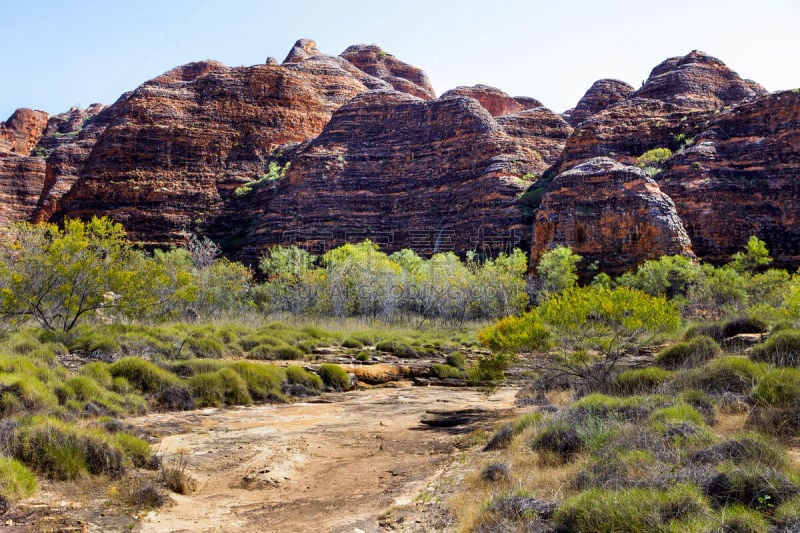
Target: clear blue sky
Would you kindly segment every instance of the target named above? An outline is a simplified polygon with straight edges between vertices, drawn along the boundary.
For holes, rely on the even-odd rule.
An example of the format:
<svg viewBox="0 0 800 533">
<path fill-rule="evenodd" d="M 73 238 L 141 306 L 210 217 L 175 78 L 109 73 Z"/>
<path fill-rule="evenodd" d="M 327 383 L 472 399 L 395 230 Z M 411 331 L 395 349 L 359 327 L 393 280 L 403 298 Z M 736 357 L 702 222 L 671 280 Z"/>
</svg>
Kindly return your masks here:
<svg viewBox="0 0 800 533">
<path fill-rule="evenodd" d="M 313 38 L 324 53 L 339 54 L 351 43 L 377 43 L 389 52 L 427 72 L 438 94 L 454 86 L 481 83 L 496 86 L 511 94 L 536 97 L 557 112 L 573 106 L 594 80 L 605 77 L 622 79 L 638 88 L 652 67 L 664 59 L 698 49 L 719 57 L 744 77 L 755 79 L 770 90 L 800 87 L 800 37 L 800 0 L 768 0 L 562 1 L 444 0 L 392 1 L 311 1 L 73 0 L 0 0 L 0 39 L 4 53 L 0 65 L 0 121 L 21 106 L 59 113 L 74 105 L 86 106 L 94 102 L 111 103 L 122 93 L 175 66 L 200 59 L 215 59 L 232 66 L 262 63 L 268 55 L 282 60 L 296 38 Z"/>
</svg>

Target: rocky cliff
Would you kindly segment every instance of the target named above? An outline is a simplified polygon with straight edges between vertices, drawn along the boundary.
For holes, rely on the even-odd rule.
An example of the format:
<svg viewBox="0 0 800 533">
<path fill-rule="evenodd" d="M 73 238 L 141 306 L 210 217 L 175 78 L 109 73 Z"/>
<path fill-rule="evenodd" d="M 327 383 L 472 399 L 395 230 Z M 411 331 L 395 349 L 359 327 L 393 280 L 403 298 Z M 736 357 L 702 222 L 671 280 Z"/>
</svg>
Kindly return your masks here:
<svg viewBox="0 0 800 533">
<path fill-rule="evenodd" d="M 557 244 L 569 245 L 606 264 L 613 271 L 627 270 L 658 253 L 661 244 L 624 247 L 620 243 L 632 225 L 655 225 L 659 217 L 645 210 L 628 209 L 631 219 L 615 228 L 606 212 L 598 210 L 595 198 L 600 194 L 605 179 L 610 189 L 617 187 L 615 173 L 592 171 L 592 179 L 586 179 L 585 161 L 602 156 L 624 165 L 633 165 L 642 154 L 656 148 L 668 148 L 674 155 L 659 168 L 649 169 L 661 191 L 672 199 L 683 232 L 691 239 L 678 248 L 712 262 L 724 262 L 754 234 L 767 241 L 779 265 L 796 266 L 798 262 L 797 178 L 798 174 L 796 139 L 800 104 L 793 92 L 770 95 L 758 84 L 742 78 L 717 59 L 696 50 L 686 56 L 668 59 L 654 69 L 645 84 L 636 92 L 604 79 L 594 85 L 567 117 L 576 127 L 557 163 L 550 170 L 546 180 L 538 182 L 527 194 L 537 200 L 530 206 L 537 211 L 531 251 L 532 266 L 544 250 Z M 573 229 L 595 226 L 588 243 L 585 230 Z M 571 169 L 581 169 L 581 180 L 576 181 Z M 562 231 L 554 231 L 554 216 Z"/>
<path fill-rule="evenodd" d="M 263 65 L 233 68 L 208 60 L 175 68 L 127 93 L 111 106 L 95 105 L 49 117 L 44 112 L 21 109 L 0 126 L 0 223 L 108 215 L 126 225 L 133 238 L 145 245 L 163 246 L 183 241 L 186 230 L 201 233 L 220 241 L 226 253 L 253 262 L 270 245 L 296 243 L 317 251 L 370 237 L 389 251 L 411 246 L 423 255 L 444 250 L 497 252 L 516 246 L 530 248 L 532 263 L 549 247 L 564 243 L 610 272 L 620 272 L 661 253 L 682 253 L 721 263 L 754 233 L 766 241 L 782 267 L 800 264 L 800 230 L 797 177 L 800 172 L 800 97 L 793 91 L 769 94 L 756 83 L 742 78 L 719 60 L 698 51 L 661 62 L 637 91 L 621 80 L 598 80 L 572 109 L 559 116 L 531 97 L 514 97 L 487 85 L 454 88 L 437 97 L 426 74 L 375 45 L 353 45 L 338 56 L 323 54 L 311 40 L 300 39 L 281 63 L 269 57 Z M 652 168 L 636 167 L 639 156 L 655 148 L 669 148 L 672 156 Z"/>
<path fill-rule="evenodd" d="M 291 167 L 285 179 L 268 190 L 269 200 L 257 218 L 259 222 L 245 249 L 245 256 L 254 257 L 273 244 L 294 243 L 319 250 L 368 238 L 390 251 L 411 247 L 425 254 L 451 250 L 460 252 L 476 249 L 492 253 L 525 245 L 531 233 L 515 200 L 532 178 L 555 160 L 571 128 L 555 114 L 542 108 L 504 116 L 505 122 L 497 121 L 478 99 L 447 93 L 437 100 L 427 101 L 397 91 L 373 91 L 358 96 L 337 111 L 319 136 L 298 149 L 291 158 Z"/>
<path fill-rule="evenodd" d="M 620 274 L 631 267 L 631 257 L 641 261 L 675 254 L 692 255 L 690 240 L 677 213 L 673 202 L 643 170 L 619 163 L 609 158 L 600 157 L 586 161 L 559 175 L 554 179 L 537 213 L 530 261 L 537 262 L 542 252 L 558 244 L 569 243 L 574 251 L 583 257 L 582 267 L 592 266 L 610 274 Z"/>
</svg>

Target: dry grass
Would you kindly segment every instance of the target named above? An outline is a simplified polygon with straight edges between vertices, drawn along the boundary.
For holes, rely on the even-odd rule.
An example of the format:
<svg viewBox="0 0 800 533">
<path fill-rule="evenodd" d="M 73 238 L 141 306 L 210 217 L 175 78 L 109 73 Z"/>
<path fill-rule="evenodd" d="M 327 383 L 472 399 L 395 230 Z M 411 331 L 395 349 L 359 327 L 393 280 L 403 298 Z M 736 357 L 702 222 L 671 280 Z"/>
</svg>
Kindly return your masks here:
<svg viewBox="0 0 800 533">
<path fill-rule="evenodd" d="M 480 525 L 481 516 L 486 504 L 494 497 L 518 492 L 544 500 L 562 500 L 573 493 L 568 488 L 569 481 L 588 464 L 588 455 L 581 455 L 576 459 L 567 464 L 555 466 L 543 466 L 539 454 L 531 449 L 528 443 L 537 430 L 535 426 L 527 428 L 516 436 L 508 448 L 495 452 L 467 453 L 461 466 L 462 471 L 468 472 L 460 484 L 460 490 L 446 502 L 453 516 L 459 518 L 458 531 L 471 532 Z M 510 478 L 506 481 L 493 482 L 485 480 L 481 474 L 484 467 L 496 461 L 505 463 L 509 466 Z M 563 397 L 570 396 L 568 391 Z"/>
<path fill-rule="evenodd" d="M 747 418 L 747 413 L 723 413 L 718 411 L 717 416 L 717 422 L 712 429 L 717 435 L 723 438 L 731 438 L 737 434 L 742 433 L 745 429 L 745 422 Z"/>
</svg>

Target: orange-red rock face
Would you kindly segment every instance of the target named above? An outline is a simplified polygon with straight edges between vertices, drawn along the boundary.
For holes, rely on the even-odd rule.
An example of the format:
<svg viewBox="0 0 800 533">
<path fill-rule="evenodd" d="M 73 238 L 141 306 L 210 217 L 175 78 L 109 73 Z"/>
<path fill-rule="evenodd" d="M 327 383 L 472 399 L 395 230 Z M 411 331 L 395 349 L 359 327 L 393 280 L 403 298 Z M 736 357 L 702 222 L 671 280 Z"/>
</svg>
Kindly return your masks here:
<svg viewBox="0 0 800 533">
<path fill-rule="evenodd" d="M 45 173 L 45 159 L 37 157 L 10 156 L 8 157 L 0 157 L 0 226 L 6 226 L 12 223 L 29 219 L 35 207 L 44 183 Z"/>
<path fill-rule="evenodd" d="M 766 89 L 754 82 L 743 79 L 720 60 L 698 51 L 694 51 L 684 57 L 669 58 L 653 69 L 645 85 L 634 93 L 635 97 L 656 99 L 690 109 L 717 109 L 755 97 L 767 94 Z"/>
<path fill-rule="evenodd" d="M 724 262 L 744 245 L 750 235 L 756 235 L 765 241 L 778 265 L 793 268 L 800 264 L 800 94 L 791 90 L 755 99 L 714 116 L 695 137 L 694 144 L 672 158 L 666 170 L 655 178 L 663 190 L 672 197 L 698 255 L 709 261 Z"/>
<path fill-rule="evenodd" d="M 41 111 L 36 111 L 25 108 L 16 110 L 6 122 L 0 124 L 0 157 L 9 156 L 28 156 L 44 133 L 48 118 L 48 113 Z"/>
<path fill-rule="evenodd" d="M 388 54 L 376 45 L 354 45 L 346 49 L 340 56 L 364 72 L 389 83 L 394 89 L 423 99 L 430 100 L 435 98 L 435 93 L 425 72 L 418 68 L 402 62 L 392 55 Z"/>
<path fill-rule="evenodd" d="M 531 257 L 533 262 L 549 245 L 564 244 L 579 250 L 589 248 L 593 257 L 614 256 L 614 261 L 599 261 L 616 271 L 632 268 L 652 256 L 657 246 L 620 247 L 620 235 L 626 234 L 624 223 L 604 215 L 593 222 L 599 229 L 593 233 L 591 246 L 576 240 L 576 231 L 553 232 L 549 221 L 558 209 L 561 228 L 586 223 L 575 213 L 596 195 L 606 175 L 598 174 L 585 185 L 577 181 L 571 194 L 565 194 L 561 177 L 591 158 L 606 157 L 631 166 L 642 153 L 654 148 L 669 148 L 676 153 L 668 163 L 666 171 L 656 176 L 660 189 L 674 200 L 675 210 L 696 254 L 707 261 L 724 262 L 754 234 L 767 241 L 779 264 L 796 265 L 799 259 L 800 229 L 796 215 L 797 177 L 796 145 L 798 102 L 789 94 L 765 96 L 765 90 L 753 82 L 742 79 L 720 61 L 697 51 L 686 56 L 670 59 L 655 68 L 642 88 L 626 95 L 624 88 L 615 97 L 621 99 L 582 118 L 573 111 L 568 118 L 578 124 L 551 174 L 559 174 L 548 187 L 535 222 Z M 579 107 L 591 109 L 591 89 Z"/>
<path fill-rule="evenodd" d="M 527 108 L 521 102 L 496 88 L 484 85 L 478 85 L 469 87 L 457 87 L 446 92 L 441 96 L 444 98 L 452 96 L 462 96 L 474 98 L 494 117 L 499 117 L 505 115 L 522 111 Z"/>
<path fill-rule="evenodd" d="M 265 64 L 234 69 L 209 60 L 178 67 L 128 93 L 108 108 L 98 105 L 53 116 L 21 108 L 0 127 L 0 225 L 23 219 L 59 221 L 64 217 L 107 215 L 125 224 L 135 240 L 158 247 L 182 241 L 184 229 L 203 233 L 223 243 L 226 252 L 253 261 L 270 244 L 296 242 L 318 250 L 369 237 L 391 251 L 408 246 L 424 254 L 442 250 L 495 252 L 517 244 L 527 248 L 534 220 L 533 261 L 548 247 L 563 243 L 615 273 L 662 253 L 695 253 L 703 259 L 722 262 L 754 233 L 765 240 L 780 266 L 800 264 L 800 230 L 797 177 L 800 172 L 800 97 L 793 92 L 767 95 L 762 87 L 739 76 L 715 58 L 696 52 L 662 62 L 639 91 L 618 80 L 598 80 L 565 117 L 575 128 L 532 98 L 512 96 L 489 86 L 458 87 L 436 98 L 426 74 L 372 45 L 356 45 L 333 57 L 320 52 L 312 40 L 298 40 L 282 64 L 271 58 Z M 631 166 L 643 152 L 663 146 L 676 152 L 653 181 Z M 287 176 L 240 196 L 233 191 L 265 174 L 270 162 L 292 164 Z"/>
<path fill-rule="evenodd" d="M 139 87 L 122 104 L 116 118 L 99 138 L 83 168 L 80 179 L 63 200 L 63 213 L 68 216 L 109 215 L 126 225 L 134 238 L 145 243 L 160 245 L 178 242 L 184 229 L 212 230 L 216 219 L 226 215 L 224 203 L 238 186 L 264 173 L 265 161 L 272 150 L 284 143 L 302 141 L 317 135 L 329 120 L 332 112 L 367 87 L 335 62 L 312 56 L 307 61 L 283 65 L 262 65 L 245 68 L 230 68 L 214 62 L 194 63 L 171 71 Z"/>
<path fill-rule="evenodd" d="M 633 87 L 623 81 L 611 79 L 601 79 L 594 83 L 579 101 L 575 108 L 569 111 L 567 120 L 573 127 L 577 126 L 591 116 L 630 96 L 634 91 Z"/>
<path fill-rule="evenodd" d="M 629 269 L 631 257 L 641 261 L 657 258 L 665 254 L 692 255 L 690 242 L 672 201 L 643 170 L 621 164 L 609 158 L 595 158 L 582 163 L 556 177 L 551 184 L 536 216 L 531 251 L 531 261 L 535 264 L 543 252 L 557 245 L 568 243 L 574 251 L 583 257 L 583 268 L 594 263 L 602 271 L 612 274 L 619 274 Z"/>
<path fill-rule="evenodd" d="M 292 160 L 291 170 L 259 217 L 260 223 L 244 254 L 254 257 L 269 245 L 293 242 L 319 250 L 369 238 L 390 251 L 408 247 L 427 255 L 436 251 L 501 250 L 525 244 L 530 234 L 515 200 L 526 184 L 521 177 L 543 171 L 571 129 L 557 115 L 542 109 L 513 123 L 514 131 L 511 135 L 476 99 L 450 96 L 429 102 L 397 92 L 371 92 L 359 96 L 337 111 L 320 136 L 300 148 Z"/>
</svg>

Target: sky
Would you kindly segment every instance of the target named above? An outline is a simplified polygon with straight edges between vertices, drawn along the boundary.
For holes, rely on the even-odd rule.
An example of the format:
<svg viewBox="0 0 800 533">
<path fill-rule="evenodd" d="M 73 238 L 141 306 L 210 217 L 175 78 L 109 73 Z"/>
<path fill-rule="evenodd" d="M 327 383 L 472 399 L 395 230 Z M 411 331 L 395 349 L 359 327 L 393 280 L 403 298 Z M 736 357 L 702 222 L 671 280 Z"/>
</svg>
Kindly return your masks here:
<svg viewBox="0 0 800 533">
<path fill-rule="evenodd" d="M 0 41 L 4 53 L 0 65 L 0 120 L 4 120 L 18 107 L 41 109 L 55 115 L 74 106 L 85 107 L 95 102 L 112 104 L 120 94 L 178 65 L 210 58 L 232 66 L 260 64 L 270 55 L 282 61 L 297 38 L 312 38 L 323 53 L 338 54 L 351 44 L 374 43 L 401 59 L 426 71 L 438 95 L 458 85 L 488 84 L 515 96 L 533 96 L 558 113 L 574 106 L 596 79 L 617 78 L 639 87 L 653 67 L 665 59 L 698 49 L 718 57 L 744 77 L 758 81 L 770 91 L 800 87 L 800 37 L 800 0 L 640 0 L 484 1 L 462 0 L 357 1 L 155 0 L 0 0 Z"/>
</svg>

